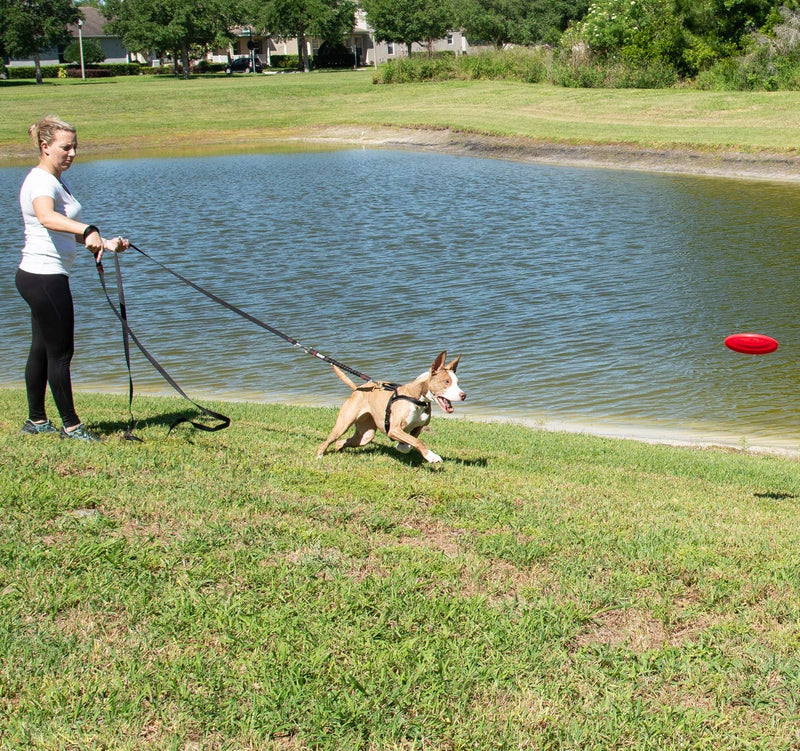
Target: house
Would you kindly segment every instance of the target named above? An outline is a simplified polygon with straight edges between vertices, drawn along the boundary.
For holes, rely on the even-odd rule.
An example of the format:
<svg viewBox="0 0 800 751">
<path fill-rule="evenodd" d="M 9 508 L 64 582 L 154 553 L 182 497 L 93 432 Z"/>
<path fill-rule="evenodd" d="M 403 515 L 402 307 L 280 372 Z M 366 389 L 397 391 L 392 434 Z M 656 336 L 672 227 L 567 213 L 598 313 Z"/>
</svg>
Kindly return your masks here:
<svg viewBox="0 0 800 751">
<path fill-rule="evenodd" d="M 106 56 L 105 63 L 126 63 L 134 60 L 135 56 L 125 49 L 120 38 L 106 34 L 103 29 L 108 20 L 96 8 L 84 5 L 80 8 L 84 21 L 79 33 L 79 25 L 72 25 L 68 27 L 70 39 L 57 47 L 40 53 L 40 59 L 41 65 L 57 65 L 64 62 L 63 54 L 70 41 L 81 37 L 85 41 L 91 38 L 98 43 Z M 13 59 L 8 62 L 9 67 L 18 66 L 34 66 L 33 57 L 25 59 Z"/>
<path fill-rule="evenodd" d="M 298 55 L 298 42 L 296 38 L 284 40 L 258 35 L 251 28 L 241 27 L 231 30 L 235 38 L 229 50 L 217 49 L 208 58 L 214 62 L 226 62 L 229 54 L 233 57 L 250 55 L 252 51 L 266 66 L 270 65 L 271 55 Z M 364 12 L 359 10 L 356 15 L 354 29 L 344 41 L 344 46 L 353 52 L 354 66 L 375 66 L 389 60 L 408 56 L 406 45 L 396 43 L 378 42 L 374 39 L 373 32 L 368 26 Z M 465 36 L 460 31 L 454 31 L 441 40 L 435 40 L 432 45 L 433 52 L 450 51 L 456 55 L 467 54 L 471 48 Z M 306 42 L 309 55 L 313 58 L 319 50 L 322 40 L 310 37 Z M 428 45 L 413 44 L 411 54 L 428 52 Z"/>
<path fill-rule="evenodd" d="M 229 56 L 235 57 L 255 54 L 265 66 L 270 66 L 271 55 L 289 56 L 298 54 L 298 40 L 294 38 L 285 40 L 256 34 L 250 27 L 237 27 L 232 30 L 234 41 L 229 49 L 216 49 L 206 57 L 209 61 L 226 63 Z M 376 41 L 366 21 L 366 15 L 359 9 L 353 30 L 344 42 L 346 49 L 352 50 L 354 66 L 373 66 L 407 55 L 406 45 Z M 127 51 L 119 37 L 108 35 L 103 31 L 107 20 L 96 7 L 82 5 L 80 9 L 84 19 L 82 27 L 73 24 L 68 27 L 71 39 L 95 40 L 106 55 L 105 63 L 150 62 L 139 55 Z M 457 55 L 466 54 L 471 50 L 466 38 L 461 32 L 456 31 L 433 43 L 432 48 L 435 52 L 448 50 Z M 40 53 L 40 61 L 43 66 L 63 63 L 63 52 L 69 44 L 69 40 L 58 47 Z M 319 49 L 322 40 L 309 38 L 306 43 L 309 55 L 314 58 Z M 33 58 L 9 60 L 8 66 L 30 66 L 34 64 Z M 428 51 L 428 46 L 413 44 L 412 53 Z"/>
</svg>

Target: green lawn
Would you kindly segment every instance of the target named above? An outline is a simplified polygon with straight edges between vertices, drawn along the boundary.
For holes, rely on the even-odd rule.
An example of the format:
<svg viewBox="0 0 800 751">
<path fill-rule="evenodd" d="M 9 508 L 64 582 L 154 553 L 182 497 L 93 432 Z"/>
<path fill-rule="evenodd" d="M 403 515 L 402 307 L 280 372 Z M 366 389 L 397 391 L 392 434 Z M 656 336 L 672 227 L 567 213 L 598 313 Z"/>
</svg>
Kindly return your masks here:
<svg viewBox="0 0 800 751">
<path fill-rule="evenodd" d="M 335 416 L 331 409 L 246 404 L 208 405 L 232 415 L 233 426 L 217 434 L 167 426 L 189 403 L 173 399 L 136 398 L 142 444 L 121 440 L 128 409 L 123 397 L 78 394 L 78 410 L 106 441 L 89 445 L 18 434 L 25 414 L 23 392 L 0 388 L 0 749 L 263 749 L 464 750 L 468 749 L 769 751 L 800 748 L 800 464 L 797 459 L 661 446 L 435 417 L 428 444 L 446 460 L 440 468 L 396 453 L 382 436 L 370 448 L 314 458 Z M 54 112 L 78 125 L 83 158 L 187 149 L 264 148 L 290 136 L 343 124 L 446 127 L 571 143 L 614 142 L 797 153 L 800 142 L 800 93 L 718 94 L 687 91 L 588 91 L 505 83 L 451 83 L 388 87 L 372 85 L 370 72 L 177 80 L 146 77 L 43 85 L 0 83 L 0 161 L 31 163 L 25 128 L 43 113 Z"/>
<path fill-rule="evenodd" d="M 696 450 L 435 418 L 428 441 L 446 460 L 438 469 L 397 453 L 382 436 L 371 447 L 316 459 L 313 453 L 334 419 L 331 409 L 242 404 L 208 405 L 231 414 L 234 424 L 226 431 L 205 434 L 182 425 L 167 437 L 167 424 L 189 404 L 177 399 L 141 398 L 133 403 L 144 444 L 120 440 L 127 412 L 125 398 L 78 395 L 78 409 L 107 440 L 95 446 L 17 434 L 25 413 L 22 391 L 0 390 L 0 651 L 0 749 L 715 749 L 793 749 L 800 746 L 800 575 L 800 466 L 796 460 L 713 450 Z"/>
<path fill-rule="evenodd" d="M 407 127 L 444 128 L 576 144 L 621 143 L 662 148 L 683 147 L 753 151 L 766 150 L 795 154 L 800 150 L 800 92 L 743 92 L 721 93 L 687 90 L 588 90 L 505 82 L 447 82 L 388 86 L 373 84 L 371 71 L 196 78 L 185 81 L 163 76 L 143 76 L 111 79 L 50 81 L 40 86 L 16 81 L 0 82 L 0 164 L 31 159 L 26 126 L 47 112 L 54 112 L 78 126 L 83 156 L 117 155 L 145 149 L 166 150 L 224 148 L 253 149 L 318 128 L 386 125 Z"/>
</svg>

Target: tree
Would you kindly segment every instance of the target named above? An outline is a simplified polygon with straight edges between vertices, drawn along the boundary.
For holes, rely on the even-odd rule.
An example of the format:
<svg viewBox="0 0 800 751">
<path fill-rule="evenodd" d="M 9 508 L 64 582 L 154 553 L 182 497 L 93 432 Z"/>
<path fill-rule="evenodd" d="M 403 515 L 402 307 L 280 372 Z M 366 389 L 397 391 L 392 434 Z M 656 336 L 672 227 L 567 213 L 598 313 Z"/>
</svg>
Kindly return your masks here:
<svg viewBox="0 0 800 751">
<path fill-rule="evenodd" d="M 688 55 L 694 60 L 696 69 L 702 69 L 724 58 L 734 56 L 745 47 L 750 40 L 751 34 L 762 27 L 775 6 L 774 0 L 674 0 L 675 12 L 686 35 L 689 51 Z"/>
<path fill-rule="evenodd" d="M 587 10 L 589 0 L 460 0 L 457 5 L 456 21 L 470 40 L 489 42 L 498 48 L 510 43 L 523 45 L 540 44 L 557 44 L 561 35 L 571 20 L 579 20 Z"/>
<path fill-rule="evenodd" d="M 440 0 L 363 0 L 362 5 L 369 25 L 374 31 L 376 38 L 381 41 L 405 44 L 409 57 L 414 43 L 430 45 L 431 41 L 444 37 L 448 31 L 456 25 L 454 10 L 447 3 Z"/>
<path fill-rule="evenodd" d="M 173 53 L 177 74 L 178 60 L 182 62 L 183 78 L 188 77 L 191 52 L 196 48 L 205 49 L 223 40 L 230 40 L 229 27 L 239 20 L 234 17 L 233 10 L 236 6 L 223 0 L 107 0 L 104 13 L 111 21 L 106 27 L 109 32 L 120 36 L 127 47 L 133 51 L 145 53 L 153 51 L 158 54 Z"/>
<path fill-rule="evenodd" d="M 82 44 L 83 48 L 83 62 L 87 65 L 91 65 L 103 62 L 106 58 L 105 54 L 96 39 L 84 39 Z M 77 40 L 73 40 L 65 49 L 63 55 L 64 61 L 68 63 L 76 62 L 80 62 L 81 58 L 81 43 Z"/>
<path fill-rule="evenodd" d="M 307 52 L 307 38 L 316 36 L 334 47 L 340 45 L 347 34 L 354 29 L 356 5 L 352 0 L 269 0 L 265 3 L 257 0 L 249 13 L 254 26 L 263 29 L 267 34 L 286 39 L 296 38 L 298 46 L 299 68 L 307 72 L 311 69 Z"/>
<path fill-rule="evenodd" d="M 674 11 L 673 0 L 595 0 L 584 17 L 574 28 L 578 36 L 589 49 L 603 57 L 620 59 L 632 67 L 645 66 L 652 64 L 665 64 L 675 71 L 686 73 L 686 63 L 683 54 L 687 44 L 680 22 Z"/>
<path fill-rule="evenodd" d="M 40 54 L 66 40 L 69 36 L 67 28 L 69 24 L 76 23 L 81 16 L 79 10 L 73 6 L 71 0 L 2 0 L 0 7 L 2 18 L 0 22 L 0 46 L 6 55 L 17 58 L 33 57 L 36 71 L 36 83 L 41 85 L 42 81 Z"/>
</svg>

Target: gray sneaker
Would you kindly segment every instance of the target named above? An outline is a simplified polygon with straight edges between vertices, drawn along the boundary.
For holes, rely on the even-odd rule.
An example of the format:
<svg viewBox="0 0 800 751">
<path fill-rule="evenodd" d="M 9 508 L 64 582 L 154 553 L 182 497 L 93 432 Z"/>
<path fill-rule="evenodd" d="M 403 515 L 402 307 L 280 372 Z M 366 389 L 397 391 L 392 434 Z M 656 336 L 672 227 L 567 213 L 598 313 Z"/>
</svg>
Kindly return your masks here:
<svg viewBox="0 0 800 751">
<path fill-rule="evenodd" d="M 87 442 L 99 442 L 100 438 L 96 435 L 90 432 L 83 423 L 81 423 L 73 429 L 68 431 L 62 426 L 60 433 L 60 439 L 70 439 L 79 440 Z"/>
<path fill-rule="evenodd" d="M 35 422 L 28 418 L 21 429 L 21 434 L 36 435 L 48 433 L 55 433 L 58 431 L 49 420 L 45 420 L 44 422 L 40 423 Z"/>
</svg>

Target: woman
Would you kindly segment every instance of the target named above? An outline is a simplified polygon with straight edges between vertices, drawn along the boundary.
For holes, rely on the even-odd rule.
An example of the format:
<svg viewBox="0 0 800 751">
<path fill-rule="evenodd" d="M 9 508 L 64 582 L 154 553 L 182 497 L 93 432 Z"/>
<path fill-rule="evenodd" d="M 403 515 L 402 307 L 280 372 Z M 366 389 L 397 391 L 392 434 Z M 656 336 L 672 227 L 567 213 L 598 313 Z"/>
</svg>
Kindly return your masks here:
<svg viewBox="0 0 800 751">
<path fill-rule="evenodd" d="M 99 264 L 104 251 L 119 252 L 130 246 L 126 238 L 104 239 L 96 226 L 81 221 L 81 205 L 60 177 L 71 166 L 77 151 L 76 128 L 52 116 L 47 116 L 29 128 L 29 133 L 39 149 L 39 163 L 26 177 L 20 190 L 20 204 L 24 221 L 25 243 L 16 277 L 17 289 L 30 307 L 32 322 L 32 343 L 25 371 L 29 415 L 22 429 L 23 434 L 37 435 L 57 432 L 45 413 L 45 396 L 48 383 L 62 422 L 60 437 L 92 442 L 100 439 L 88 430 L 76 414 L 72 391 L 70 365 L 74 349 L 74 309 L 69 283 L 69 271 L 81 245 L 91 252 Z"/>
</svg>

